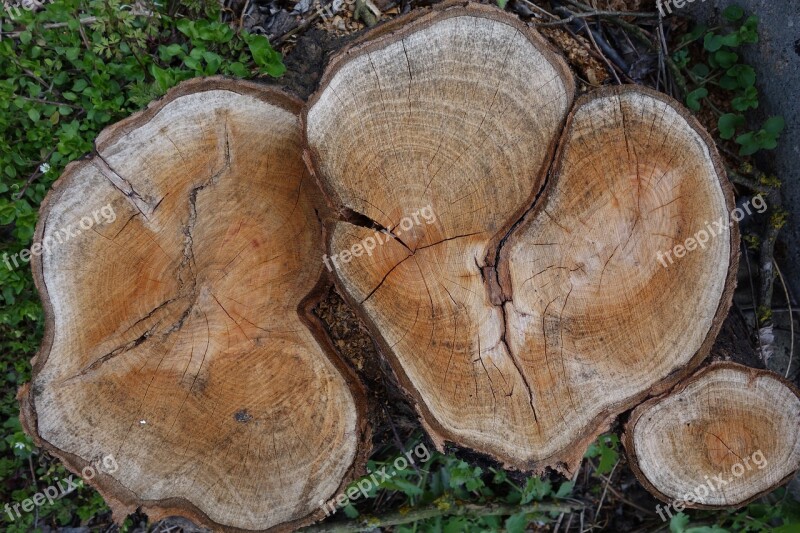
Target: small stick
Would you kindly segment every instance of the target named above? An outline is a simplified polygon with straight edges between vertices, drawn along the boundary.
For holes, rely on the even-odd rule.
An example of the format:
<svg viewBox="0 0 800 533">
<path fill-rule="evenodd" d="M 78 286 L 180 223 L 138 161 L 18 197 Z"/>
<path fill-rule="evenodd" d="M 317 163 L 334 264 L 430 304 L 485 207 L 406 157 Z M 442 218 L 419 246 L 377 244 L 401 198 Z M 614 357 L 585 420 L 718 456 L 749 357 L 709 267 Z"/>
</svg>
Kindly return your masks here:
<svg viewBox="0 0 800 533">
<path fill-rule="evenodd" d="M 594 520 L 596 521 L 598 517 L 608 490 L 613 474 L 620 462 L 619 458 L 612 468 L 606 481 L 605 486 L 596 510 Z"/>
<path fill-rule="evenodd" d="M 580 505 L 565 503 L 534 503 L 519 506 L 495 504 L 481 505 L 467 503 L 460 505 L 434 505 L 425 507 L 408 509 L 388 514 L 382 517 L 364 517 L 354 521 L 323 524 L 303 530 L 307 533 L 327 532 L 344 533 L 351 533 L 363 531 L 371 531 L 377 528 L 383 528 L 411 523 L 416 521 L 445 516 L 471 516 L 475 517 L 490 516 L 508 516 L 518 513 L 561 512 L 568 513 L 584 507 Z"/>
<path fill-rule="evenodd" d="M 316 11 L 299 25 L 278 37 L 274 41 L 273 46 L 280 46 L 293 35 L 308 28 L 320 15 L 320 11 Z"/>
<path fill-rule="evenodd" d="M 244 20 L 247 15 L 247 12 L 250 4 L 250 0 L 246 0 L 244 7 L 242 10 L 241 15 L 239 21 L 239 26 L 240 28 L 244 28 Z"/>
<path fill-rule="evenodd" d="M 794 336 L 793 313 L 790 296 L 787 285 L 776 261 L 773 262 L 773 263 L 784 290 L 786 300 L 789 311 L 790 337 L 791 338 L 790 345 L 790 353 L 786 371 L 784 377 L 788 379 L 791 367 L 793 357 L 794 345 Z"/>
</svg>

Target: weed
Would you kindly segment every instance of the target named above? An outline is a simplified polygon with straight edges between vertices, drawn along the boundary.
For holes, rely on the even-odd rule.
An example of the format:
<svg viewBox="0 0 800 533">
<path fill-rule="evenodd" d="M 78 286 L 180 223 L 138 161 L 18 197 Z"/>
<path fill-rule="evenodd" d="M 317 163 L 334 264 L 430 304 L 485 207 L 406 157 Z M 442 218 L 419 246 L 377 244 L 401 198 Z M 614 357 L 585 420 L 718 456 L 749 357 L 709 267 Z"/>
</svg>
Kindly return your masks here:
<svg viewBox="0 0 800 533">
<path fill-rule="evenodd" d="M 723 11 L 724 25 L 709 29 L 702 25 L 696 27 L 684 37 L 673 55 L 673 60 L 678 67 L 686 71 L 695 88 L 686 95 L 686 106 L 695 111 L 699 111 L 704 103 L 717 115 L 717 126 L 719 137 L 724 140 L 733 140 L 739 147 L 739 155 L 745 156 L 753 154 L 760 150 L 770 150 L 775 148 L 779 137 L 785 126 L 784 117 L 778 116 L 769 117 L 760 128 L 747 131 L 744 112 L 758 108 L 759 103 L 755 69 L 749 65 L 741 62 L 741 46 L 758 42 L 758 16 L 745 17 L 744 9 L 734 5 Z M 716 88 L 730 100 L 731 112 L 723 112 L 708 99 L 710 87 Z M 699 60 L 693 61 L 687 45 L 702 40 L 702 47 Z"/>
</svg>

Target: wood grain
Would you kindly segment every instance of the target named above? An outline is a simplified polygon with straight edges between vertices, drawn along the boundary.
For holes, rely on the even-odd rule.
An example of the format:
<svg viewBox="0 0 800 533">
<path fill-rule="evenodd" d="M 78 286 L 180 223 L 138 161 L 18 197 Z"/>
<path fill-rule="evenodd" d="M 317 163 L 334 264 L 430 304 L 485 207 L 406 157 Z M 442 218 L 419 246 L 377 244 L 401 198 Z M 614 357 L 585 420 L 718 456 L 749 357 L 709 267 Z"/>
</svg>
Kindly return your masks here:
<svg viewBox="0 0 800 533">
<path fill-rule="evenodd" d="M 368 438 L 361 388 L 338 361 L 309 308 L 323 287 L 321 226 L 315 206 L 319 196 L 304 167 L 298 101 L 258 85 L 212 78 L 184 83 L 148 109 L 104 131 L 97 141 L 97 154 L 69 166 L 45 201 L 36 235 L 37 243 L 99 206 L 112 205 L 116 218 L 45 252 L 32 266 L 46 309 L 46 340 L 35 362 L 33 382 L 23 392 L 23 413 L 27 429 L 75 471 L 109 453 L 120 468 L 93 480 L 120 517 L 142 505 L 152 519 L 177 513 L 210 526 L 249 530 L 290 529 L 320 516 L 320 502 L 334 495 L 364 464 Z"/>
<path fill-rule="evenodd" d="M 664 397 L 653 399 L 636 408 L 626 426 L 624 443 L 636 476 L 650 492 L 665 501 L 685 501 L 687 507 L 704 509 L 740 507 L 789 480 L 800 467 L 800 390 L 773 372 L 754 369 L 734 363 L 719 362 L 702 369 Z"/>
<path fill-rule="evenodd" d="M 337 264 L 336 282 L 365 321 L 417 407 L 428 430 L 440 445 L 447 441 L 491 455 L 510 467 L 542 471 L 546 466 L 573 473 L 589 443 L 621 413 L 678 381 L 705 357 L 730 303 L 738 232 L 728 221 L 734 198 L 711 141 L 680 104 L 650 90 L 625 88 L 596 92 L 581 99 L 572 110 L 573 80 L 565 65 L 534 31 L 492 7 L 445 5 L 413 16 L 368 36 L 333 60 L 306 112 L 307 157 L 338 218 L 329 225 L 328 254 L 335 255 L 365 241 L 379 227 L 395 235 L 371 253 Z M 663 269 L 656 256 L 718 218 L 725 229 L 701 251 L 688 255 L 675 267 Z M 398 224 L 423 206 L 431 206 L 437 221 L 404 229 Z M 538 198 L 558 143 L 558 150 L 545 191 Z"/>
</svg>

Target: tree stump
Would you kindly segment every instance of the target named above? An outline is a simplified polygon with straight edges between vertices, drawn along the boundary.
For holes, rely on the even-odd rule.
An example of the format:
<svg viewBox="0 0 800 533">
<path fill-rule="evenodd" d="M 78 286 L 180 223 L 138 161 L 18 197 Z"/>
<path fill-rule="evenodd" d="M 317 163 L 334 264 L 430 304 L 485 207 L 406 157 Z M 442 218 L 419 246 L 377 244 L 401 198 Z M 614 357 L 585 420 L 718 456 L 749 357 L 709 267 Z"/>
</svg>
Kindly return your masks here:
<svg viewBox="0 0 800 533">
<path fill-rule="evenodd" d="M 652 493 L 664 501 L 695 508 L 740 507 L 788 481 L 800 466 L 800 390 L 772 372 L 757 370 L 734 363 L 720 362 L 708 366 L 686 380 L 664 397 L 651 399 L 634 410 L 626 426 L 624 442 L 634 472 L 642 484 Z"/>
<path fill-rule="evenodd" d="M 702 505 L 738 505 L 773 486 L 798 466 L 797 392 L 770 374 L 717 364 L 683 382 L 705 359 L 730 307 L 739 244 L 732 191 L 711 138 L 679 103 L 649 89 L 627 85 L 590 92 L 573 103 L 575 84 L 567 65 L 536 32 L 516 18 L 486 5 L 442 4 L 404 16 L 371 32 L 333 59 L 308 104 L 256 84 L 212 78 L 184 83 L 146 110 L 102 132 L 92 157 L 70 165 L 44 202 L 34 242 L 44 251 L 32 264 L 45 307 L 46 331 L 30 385 L 21 389 L 23 424 L 36 441 L 76 472 L 111 454 L 119 468 L 92 478 L 119 518 L 139 507 L 155 518 L 178 514 L 219 530 L 292 529 L 322 517 L 323 509 L 364 466 L 371 436 L 364 390 L 351 368 L 339 358 L 311 309 L 332 281 L 365 324 L 437 447 L 448 443 L 487 455 L 507 467 L 537 473 L 551 467 L 571 476 L 589 444 L 619 416 L 646 401 L 632 416 L 625 441 L 640 480 L 660 498 L 675 498 L 700 475 L 717 470 L 757 444 L 774 466 L 744 478 L 745 487 Z M 82 231 L 61 242 L 62 230 L 80 225 Z"/>
<path fill-rule="evenodd" d="M 253 83 L 206 79 L 184 83 L 150 108 L 102 132 L 92 158 L 71 164 L 45 200 L 34 241 L 51 243 L 48 251 L 32 267 L 46 310 L 46 338 L 34 366 L 34 380 L 22 395 L 24 424 L 38 442 L 76 472 L 110 454 L 119 467 L 112 473 L 102 472 L 92 481 L 121 518 L 141 506 L 153 519 L 178 514 L 215 528 L 266 529 L 280 525 L 288 529 L 322 516 L 320 502 L 333 496 L 365 461 L 367 439 L 362 392 L 350 373 L 339 362 L 309 308 L 324 289 L 321 228 L 315 204 L 318 193 L 303 164 L 299 101 Z M 105 209 L 108 219 L 60 244 L 52 240 L 61 228 L 78 227 L 80 217 Z"/>
<path fill-rule="evenodd" d="M 442 7 L 354 46 L 334 59 L 307 110 L 307 140 L 315 174 L 340 218 L 329 225 L 328 262 L 343 293 L 362 316 L 418 408 L 425 426 L 440 444 L 447 441 L 491 455 L 512 468 L 541 471 L 547 466 L 574 473 L 587 446 L 621 413 L 671 385 L 696 367 L 708 352 L 730 304 L 739 235 L 729 216 L 734 199 L 712 142 L 686 110 L 673 100 L 646 89 L 627 87 L 594 92 L 582 98 L 570 113 L 573 83 L 567 67 L 532 30 L 493 8 Z M 713 221 L 721 221 L 720 234 L 696 251 L 665 267 L 658 257 Z M 560 143 L 545 189 L 530 208 L 546 177 L 556 143 Z"/>
</svg>

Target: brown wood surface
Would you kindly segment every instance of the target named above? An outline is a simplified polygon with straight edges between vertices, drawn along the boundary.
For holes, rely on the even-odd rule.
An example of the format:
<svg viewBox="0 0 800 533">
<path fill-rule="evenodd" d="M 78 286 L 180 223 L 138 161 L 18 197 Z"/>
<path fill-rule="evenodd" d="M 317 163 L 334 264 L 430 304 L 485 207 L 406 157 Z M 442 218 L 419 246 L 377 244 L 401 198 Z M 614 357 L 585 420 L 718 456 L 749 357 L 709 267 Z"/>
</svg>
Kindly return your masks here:
<svg viewBox="0 0 800 533">
<path fill-rule="evenodd" d="M 24 424 L 42 445 L 76 471 L 106 455 L 112 455 L 120 468 L 92 480 L 120 517 L 141 506 L 153 519 L 178 513 L 210 526 L 253 530 L 291 528 L 323 515 L 320 502 L 334 496 L 364 463 L 369 437 L 361 388 L 335 356 L 310 308 L 325 289 L 318 193 L 304 166 L 298 101 L 263 86 L 214 78 L 184 83 L 148 109 L 102 132 L 93 157 L 71 164 L 45 200 L 35 238 L 37 242 L 102 206 L 111 205 L 117 218 L 49 249 L 32 267 L 46 310 L 46 340 L 35 362 L 33 382 L 22 393 Z"/>
<path fill-rule="evenodd" d="M 740 507 L 788 481 L 800 466 L 800 390 L 773 372 L 755 369 L 732 362 L 716 362 L 702 369 L 662 397 L 651 399 L 634 410 L 627 424 L 623 440 L 633 471 L 641 483 L 652 493 L 665 502 L 682 501 L 687 507 L 707 509 Z"/>
<path fill-rule="evenodd" d="M 510 467 L 542 471 L 546 466 L 573 473 L 589 443 L 621 413 L 674 384 L 705 358 L 730 304 L 739 230 L 728 224 L 734 198 L 711 139 L 680 104 L 651 90 L 628 87 L 590 93 L 572 107 L 573 81 L 568 69 L 535 32 L 493 8 L 445 5 L 380 30 L 336 56 L 305 113 L 308 159 L 338 218 L 329 224 L 328 254 L 338 259 L 334 273 L 341 291 L 364 319 L 437 442 L 447 441 L 491 455 Z M 664 269 L 657 257 L 713 221 L 721 220 L 725 229 L 705 247 Z M 368 254 L 341 257 L 369 240 L 378 227 L 394 234 Z M 430 206 L 436 222 L 401 226 L 424 206 Z M 545 191 L 541 191 L 557 142 L 559 147 Z"/>
</svg>

